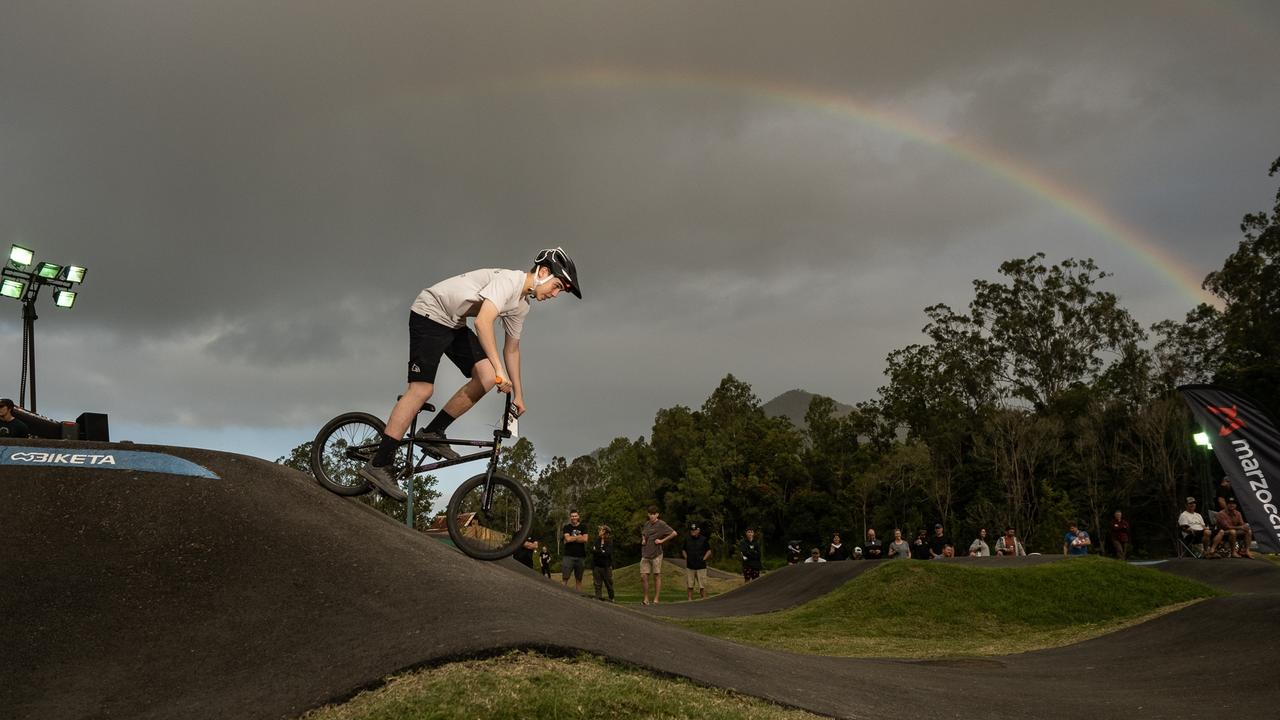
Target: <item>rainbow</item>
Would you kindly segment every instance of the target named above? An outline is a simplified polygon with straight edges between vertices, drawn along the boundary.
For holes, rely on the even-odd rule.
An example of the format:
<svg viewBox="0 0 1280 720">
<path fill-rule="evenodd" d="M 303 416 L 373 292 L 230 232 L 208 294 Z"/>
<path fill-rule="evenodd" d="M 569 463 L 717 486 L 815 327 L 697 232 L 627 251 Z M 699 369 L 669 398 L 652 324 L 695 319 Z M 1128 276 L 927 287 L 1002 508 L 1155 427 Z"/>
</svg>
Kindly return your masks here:
<svg viewBox="0 0 1280 720">
<path fill-rule="evenodd" d="M 1092 230 L 1119 243 L 1174 284 L 1194 303 L 1204 302 L 1220 307 L 1219 300 L 1200 287 L 1205 273 L 1192 267 L 1157 241 L 1117 217 L 1095 199 L 994 148 L 968 139 L 952 136 L 905 113 L 893 112 L 850 97 L 822 90 L 752 78 L 609 67 L 605 68 L 575 68 L 539 73 L 534 82 L 545 87 L 576 87 L 611 90 L 639 87 L 700 92 L 730 92 L 832 114 L 871 126 L 884 132 L 935 147 L 974 165 L 1059 208 Z"/>
</svg>

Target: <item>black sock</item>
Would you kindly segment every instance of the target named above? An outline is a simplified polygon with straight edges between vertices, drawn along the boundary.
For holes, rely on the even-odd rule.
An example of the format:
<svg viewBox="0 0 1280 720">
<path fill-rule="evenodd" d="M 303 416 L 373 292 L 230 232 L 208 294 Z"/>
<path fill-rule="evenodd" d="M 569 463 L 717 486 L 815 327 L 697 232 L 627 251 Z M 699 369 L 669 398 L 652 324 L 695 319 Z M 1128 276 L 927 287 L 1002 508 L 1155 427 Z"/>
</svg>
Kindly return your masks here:
<svg viewBox="0 0 1280 720">
<path fill-rule="evenodd" d="M 376 467 L 383 467 L 390 464 L 395 453 L 399 446 L 399 441 L 396 439 L 384 434 L 381 439 L 381 443 L 374 456 L 371 462 Z"/>
<path fill-rule="evenodd" d="M 424 430 L 427 432 L 437 432 L 443 435 L 445 431 L 449 426 L 456 419 L 441 409 Z"/>
</svg>

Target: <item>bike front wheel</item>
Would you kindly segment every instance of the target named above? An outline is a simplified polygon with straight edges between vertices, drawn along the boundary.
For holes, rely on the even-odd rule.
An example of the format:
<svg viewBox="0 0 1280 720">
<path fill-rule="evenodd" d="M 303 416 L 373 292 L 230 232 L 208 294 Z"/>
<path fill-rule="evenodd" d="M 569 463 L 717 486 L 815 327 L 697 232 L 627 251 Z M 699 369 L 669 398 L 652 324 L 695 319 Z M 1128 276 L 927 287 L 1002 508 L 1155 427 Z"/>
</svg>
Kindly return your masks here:
<svg viewBox="0 0 1280 720">
<path fill-rule="evenodd" d="M 495 472 L 490 483 L 486 483 L 486 474 L 479 474 L 462 483 L 452 496 L 447 506 L 446 517 L 450 538 L 457 547 L 470 557 L 482 560 L 498 560 L 509 556 L 524 543 L 530 532 L 532 520 L 532 501 L 526 489 L 519 483 Z M 486 504 L 486 485 L 490 495 Z"/>
<path fill-rule="evenodd" d="M 359 474 L 360 468 L 371 459 L 380 444 L 384 427 L 383 421 L 367 413 L 351 412 L 336 417 L 321 429 L 312 444 L 310 462 L 312 474 L 323 487 L 339 495 L 352 496 L 367 493 L 372 489 Z"/>
</svg>

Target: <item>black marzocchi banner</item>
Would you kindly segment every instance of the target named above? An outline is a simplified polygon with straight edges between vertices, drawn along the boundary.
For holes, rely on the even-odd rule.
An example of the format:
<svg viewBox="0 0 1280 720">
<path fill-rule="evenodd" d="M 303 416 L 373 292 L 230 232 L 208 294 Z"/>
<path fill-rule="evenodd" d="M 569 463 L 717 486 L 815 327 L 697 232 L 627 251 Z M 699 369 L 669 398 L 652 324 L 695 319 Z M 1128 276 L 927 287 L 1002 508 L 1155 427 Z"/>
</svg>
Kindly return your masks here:
<svg viewBox="0 0 1280 720">
<path fill-rule="evenodd" d="M 1274 553 L 1280 552 L 1280 511 L 1277 507 L 1277 485 L 1280 481 L 1280 436 L 1275 425 L 1256 404 L 1237 393 L 1211 385 L 1187 385 L 1180 388 L 1196 419 L 1208 435 L 1220 464 L 1229 476 L 1241 512 L 1252 528 L 1254 539 L 1262 551 Z"/>
</svg>

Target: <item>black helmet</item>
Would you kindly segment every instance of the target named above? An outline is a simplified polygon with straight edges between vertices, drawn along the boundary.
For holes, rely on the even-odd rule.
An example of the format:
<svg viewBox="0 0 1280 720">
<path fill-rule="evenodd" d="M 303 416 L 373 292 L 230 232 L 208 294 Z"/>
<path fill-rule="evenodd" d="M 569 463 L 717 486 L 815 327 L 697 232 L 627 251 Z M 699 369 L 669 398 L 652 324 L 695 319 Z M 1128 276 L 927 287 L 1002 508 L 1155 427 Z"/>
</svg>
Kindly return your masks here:
<svg viewBox="0 0 1280 720">
<path fill-rule="evenodd" d="M 582 298 L 576 267 L 573 261 L 561 247 L 545 249 L 539 252 L 534 261 L 535 266 L 546 266 L 553 276 L 561 280 L 567 290 L 580 299 Z"/>
</svg>

